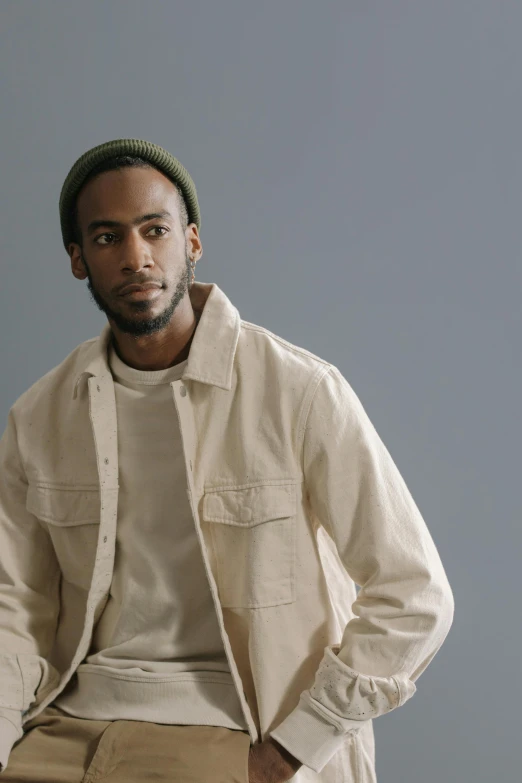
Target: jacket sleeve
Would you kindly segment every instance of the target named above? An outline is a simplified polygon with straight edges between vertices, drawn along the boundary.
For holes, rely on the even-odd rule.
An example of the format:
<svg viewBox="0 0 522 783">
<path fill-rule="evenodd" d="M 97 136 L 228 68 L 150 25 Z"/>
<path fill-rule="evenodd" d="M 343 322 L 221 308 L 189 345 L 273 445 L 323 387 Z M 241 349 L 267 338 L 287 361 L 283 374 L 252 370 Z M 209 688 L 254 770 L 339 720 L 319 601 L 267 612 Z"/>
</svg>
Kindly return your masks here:
<svg viewBox="0 0 522 783">
<path fill-rule="evenodd" d="M 0 707 L 0 773 L 4 771 L 7 765 L 10 754 L 13 746 L 23 735 L 23 730 L 21 723 L 20 712 L 17 710 L 8 710 Z"/>
<path fill-rule="evenodd" d="M 12 408 L 8 415 L 7 425 L 0 440 L 0 772 L 4 769 L 13 744 L 23 736 L 22 718 L 35 699 L 36 691 L 42 682 L 47 687 L 59 677 L 58 671 L 46 661 L 54 641 L 59 611 L 60 570 L 49 534 L 34 515 L 26 510 L 26 501 L 28 485 L 19 452 L 15 416 Z"/>
<path fill-rule="evenodd" d="M 416 691 L 415 683 L 442 645 L 453 621 L 454 607 L 453 594 L 433 539 L 401 475 L 351 386 L 335 366 L 330 365 L 317 383 L 309 409 L 303 439 L 303 463 L 305 484 L 313 513 L 332 539 L 346 571 L 360 589 L 351 609 L 354 616 L 345 627 L 340 644 L 326 647 L 311 689 L 302 692 L 298 706 L 269 734 L 303 763 L 319 772 L 345 741 L 347 734 L 358 732 L 365 723 L 404 704 Z"/>
</svg>

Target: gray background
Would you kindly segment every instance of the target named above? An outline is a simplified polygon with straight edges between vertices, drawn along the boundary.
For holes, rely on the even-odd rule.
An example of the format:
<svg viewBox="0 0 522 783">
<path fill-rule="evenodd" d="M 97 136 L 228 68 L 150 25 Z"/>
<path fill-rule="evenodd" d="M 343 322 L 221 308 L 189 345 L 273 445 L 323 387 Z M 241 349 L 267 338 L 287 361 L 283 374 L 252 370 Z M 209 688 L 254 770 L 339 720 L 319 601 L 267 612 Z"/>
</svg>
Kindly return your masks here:
<svg viewBox="0 0 522 783">
<path fill-rule="evenodd" d="M 75 280 L 61 242 L 58 213 L 59 190 L 71 165 L 88 148 L 117 137 L 139 137 L 162 145 L 183 162 L 196 183 L 202 214 L 203 254 L 195 278 L 220 285 L 242 315 L 335 364 L 352 384 L 405 479 L 427 523 L 443 560 L 456 600 L 455 622 L 441 650 L 417 683 L 417 693 L 405 706 L 374 721 L 379 783 L 499 782 L 519 780 L 521 762 L 520 497 L 521 466 L 520 270 L 522 3 L 501 1 L 377 2 L 92 2 L 0 2 L 1 201 L 0 242 L 1 414 L 5 423 L 9 407 L 21 393 L 83 341 L 98 335 L 107 319 L 90 300 L 85 282 Z"/>
</svg>

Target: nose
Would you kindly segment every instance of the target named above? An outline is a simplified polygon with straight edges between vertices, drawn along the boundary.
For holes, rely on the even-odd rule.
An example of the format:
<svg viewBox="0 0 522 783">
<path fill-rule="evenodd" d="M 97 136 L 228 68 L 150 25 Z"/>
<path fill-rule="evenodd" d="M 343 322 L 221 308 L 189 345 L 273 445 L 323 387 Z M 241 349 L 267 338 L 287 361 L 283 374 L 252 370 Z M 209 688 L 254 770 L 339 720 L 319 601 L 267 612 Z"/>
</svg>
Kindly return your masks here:
<svg viewBox="0 0 522 783">
<path fill-rule="evenodd" d="M 149 266 L 154 263 L 151 254 L 149 245 L 141 236 L 138 231 L 129 231 L 127 235 L 122 239 L 120 244 L 121 256 L 121 268 L 126 269 L 139 270 L 140 268 Z"/>
</svg>

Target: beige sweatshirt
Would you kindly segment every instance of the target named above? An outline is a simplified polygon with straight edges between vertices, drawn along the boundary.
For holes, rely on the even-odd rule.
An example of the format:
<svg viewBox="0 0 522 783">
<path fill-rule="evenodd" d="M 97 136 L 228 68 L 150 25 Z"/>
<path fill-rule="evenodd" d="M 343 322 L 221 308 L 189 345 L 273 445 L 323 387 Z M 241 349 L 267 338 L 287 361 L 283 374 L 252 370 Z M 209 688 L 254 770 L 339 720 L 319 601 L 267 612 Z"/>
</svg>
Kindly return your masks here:
<svg viewBox="0 0 522 783">
<path fill-rule="evenodd" d="M 114 380 L 118 425 L 119 493 L 115 564 L 109 599 L 95 628 L 89 652 L 66 687 L 53 703 L 75 717 L 102 720 L 137 720 L 168 724 L 214 725 L 247 731 L 223 645 L 187 496 L 187 482 L 178 422 L 170 382 L 180 378 L 188 360 L 161 371 L 142 371 L 129 367 L 119 358 L 111 343 L 109 361 Z"/>
</svg>

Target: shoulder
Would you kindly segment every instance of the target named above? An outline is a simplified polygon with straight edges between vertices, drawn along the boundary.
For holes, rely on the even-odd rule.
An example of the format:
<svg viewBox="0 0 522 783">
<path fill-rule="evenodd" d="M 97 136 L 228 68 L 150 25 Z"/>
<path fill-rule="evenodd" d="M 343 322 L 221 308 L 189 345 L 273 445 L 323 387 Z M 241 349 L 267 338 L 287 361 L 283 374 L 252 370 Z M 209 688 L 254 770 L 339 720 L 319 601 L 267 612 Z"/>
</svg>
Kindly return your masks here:
<svg viewBox="0 0 522 783">
<path fill-rule="evenodd" d="M 17 414 L 31 409 L 40 402 L 60 392 L 70 392 L 71 398 L 73 391 L 73 382 L 85 362 L 85 357 L 100 337 L 93 337 L 79 344 L 57 365 L 52 368 L 27 388 L 15 401 L 12 406 L 13 412 Z"/>
</svg>

